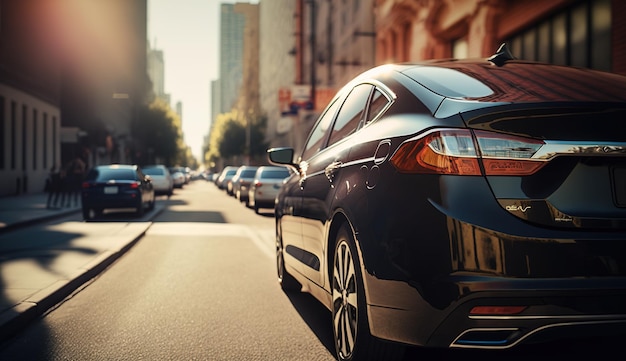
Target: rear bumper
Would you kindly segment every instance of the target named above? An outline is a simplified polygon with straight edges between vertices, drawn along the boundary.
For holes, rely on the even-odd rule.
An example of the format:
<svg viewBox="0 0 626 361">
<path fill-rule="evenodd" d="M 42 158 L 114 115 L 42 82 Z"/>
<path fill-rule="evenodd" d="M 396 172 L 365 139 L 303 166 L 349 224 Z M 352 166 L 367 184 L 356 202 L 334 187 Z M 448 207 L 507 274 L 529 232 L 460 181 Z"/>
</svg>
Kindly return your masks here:
<svg viewBox="0 0 626 361">
<path fill-rule="evenodd" d="M 622 231 L 595 231 L 567 230 L 536 226 L 512 216 L 494 201 L 489 189 L 480 178 L 461 181 L 454 178 L 441 178 L 436 180 L 438 187 L 444 184 L 447 191 L 439 200 L 416 192 L 385 192 L 387 198 L 369 199 L 368 208 L 348 218 L 362 220 L 356 227 L 357 241 L 362 258 L 365 289 L 372 333 L 377 337 L 419 346 L 500 349 L 509 348 L 519 344 L 542 342 L 565 338 L 607 335 L 626 335 L 626 234 Z M 522 313 L 510 315 L 469 315 L 474 306 L 527 306 Z M 398 208 L 397 204 L 411 204 L 413 211 Z"/>
<path fill-rule="evenodd" d="M 553 281 L 540 282 L 532 281 L 510 282 L 507 290 L 477 292 L 455 302 L 444 309 L 436 309 L 423 301 L 414 287 L 402 283 L 377 280 L 370 277 L 369 284 L 375 288 L 384 289 L 391 294 L 413 295 L 402 300 L 403 308 L 396 308 L 368 304 L 368 312 L 372 334 L 380 338 L 418 346 L 493 349 L 506 349 L 519 345 L 575 338 L 626 335 L 626 280 L 621 279 L 603 280 L 586 280 L 582 282 L 566 282 L 561 288 L 550 288 Z M 471 315 L 470 311 L 476 306 L 512 306 L 528 306 L 522 313 L 511 315 Z M 500 282 L 499 278 L 490 278 L 477 282 L 486 283 Z M 464 282 L 458 281 L 459 286 Z M 482 288 L 493 287 L 486 285 Z"/>
<path fill-rule="evenodd" d="M 87 196 L 83 195 L 82 200 L 82 207 L 86 209 L 94 208 L 95 209 L 108 209 L 131 208 L 138 208 L 142 206 L 142 199 L 140 195 L 136 194 L 124 194 L 123 196 L 119 195 L 115 197 L 97 196 Z"/>
</svg>

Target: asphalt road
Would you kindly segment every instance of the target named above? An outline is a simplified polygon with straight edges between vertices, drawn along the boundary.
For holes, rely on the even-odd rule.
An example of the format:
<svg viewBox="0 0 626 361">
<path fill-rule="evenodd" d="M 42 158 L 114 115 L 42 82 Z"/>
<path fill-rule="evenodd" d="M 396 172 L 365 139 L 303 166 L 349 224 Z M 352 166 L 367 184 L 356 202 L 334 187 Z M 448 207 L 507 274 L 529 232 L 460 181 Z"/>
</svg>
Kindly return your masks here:
<svg viewBox="0 0 626 361">
<path fill-rule="evenodd" d="M 0 360 L 334 360 L 330 313 L 308 294 L 284 294 L 276 282 L 274 259 L 274 221 L 272 210 L 264 210 L 258 215 L 210 183 L 198 180 L 175 194 L 167 203 L 167 208 L 154 218 L 146 234 L 133 247 L 101 274 L 15 337 L 0 347 Z M 568 358 L 580 359 L 615 354 L 612 341 L 556 344 L 507 352 L 496 352 L 452 350 L 408 350 L 405 360 L 457 360 L 463 358 L 490 360 L 552 360 Z M 126 221 L 122 213 L 94 223 L 94 227 L 110 222 Z M 60 222 L 74 222 L 78 220 L 70 217 Z"/>
</svg>

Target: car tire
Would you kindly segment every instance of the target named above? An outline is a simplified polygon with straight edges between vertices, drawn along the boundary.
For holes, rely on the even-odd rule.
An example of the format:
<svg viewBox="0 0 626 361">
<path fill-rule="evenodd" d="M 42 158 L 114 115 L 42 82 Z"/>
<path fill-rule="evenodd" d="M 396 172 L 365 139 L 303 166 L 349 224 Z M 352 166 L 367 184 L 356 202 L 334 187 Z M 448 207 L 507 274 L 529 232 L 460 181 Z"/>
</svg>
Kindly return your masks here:
<svg viewBox="0 0 626 361">
<path fill-rule="evenodd" d="M 82 210 L 82 214 L 83 218 L 85 221 L 89 221 L 93 219 L 93 210 L 89 208 L 85 207 L 83 207 Z"/>
<path fill-rule="evenodd" d="M 147 208 L 151 211 L 154 210 L 155 206 L 155 199 L 153 198 L 150 203 L 149 206 L 149 208 Z"/>
<path fill-rule="evenodd" d="M 144 215 L 145 211 L 143 200 L 144 199 L 140 199 L 136 212 L 137 217 L 141 217 Z"/>
<path fill-rule="evenodd" d="M 100 217 L 103 211 L 89 207 L 83 207 L 82 210 L 82 215 L 84 220 L 86 221 L 90 221 Z"/>
<path fill-rule="evenodd" d="M 333 259 L 331 284 L 332 290 L 332 301 L 331 308 L 333 333 L 337 359 L 343 361 L 370 360 L 401 360 L 404 355 L 405 346 L 380 340 L 370 334 L 363 280 L 356 246 L 352 232 L 347 224 L 343 224 L 338 231 Z"/>
<path fill-rule="evenodd" d="M 276 239 L 276 260 L 278 281 L 281 288 L 284 292 L 297 292 L 301 291 L 301 284 L 286 270 L 284 260 L 284 249 L 282 243 L 282 238 L 279 232 L 277 232 Z"/>
</svg>

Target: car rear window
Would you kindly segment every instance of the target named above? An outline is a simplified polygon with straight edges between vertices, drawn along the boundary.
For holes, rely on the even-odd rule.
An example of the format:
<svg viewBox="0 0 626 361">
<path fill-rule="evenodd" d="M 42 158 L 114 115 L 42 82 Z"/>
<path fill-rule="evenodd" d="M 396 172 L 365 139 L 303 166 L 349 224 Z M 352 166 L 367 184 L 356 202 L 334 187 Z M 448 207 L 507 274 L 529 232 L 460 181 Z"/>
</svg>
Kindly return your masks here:
<svg viewBox="0 0 626 361">
<path fill-rule="evenodd" d="M 145 174 L 150 175 L 164 175 L 165 173 L 163 169 L 159 168 L 144 168 L 143 171 Z"/>
<path fill-rule="evenodd" d="M 246 178 L 251 178 L 255 176 L 256 172 L 256 170 L 255 169 L 252 169 L 248 170 L 244 170 L 241 175 L 241 177 Z"/>
<path fill-rule="evenodd" d="M 285 178 L 289 176 L 289 171 L 285 170 L 266 170 L 264 171 L 263 171 L 261 176 L 262 178 L 277 179 Z"/>
<path fill-rule="evenodd" d="M 409 69 L 404 73 L 423 85 L 425 87 L 438 94 L 446 97 L 459 98 L 476 98 L 485 97 L 493 94 L 493 90 L 488 86 L 474 77 L 453 69 L 424 66 Z"/>
<path fill-rule="evenodd" d="M 136 174 L 134 170 L 126 169 L 101 169 L 95 172 L 98 174 L 96 179 L 99 181 L 120 180 L 136 180 Z"/>
</svg>

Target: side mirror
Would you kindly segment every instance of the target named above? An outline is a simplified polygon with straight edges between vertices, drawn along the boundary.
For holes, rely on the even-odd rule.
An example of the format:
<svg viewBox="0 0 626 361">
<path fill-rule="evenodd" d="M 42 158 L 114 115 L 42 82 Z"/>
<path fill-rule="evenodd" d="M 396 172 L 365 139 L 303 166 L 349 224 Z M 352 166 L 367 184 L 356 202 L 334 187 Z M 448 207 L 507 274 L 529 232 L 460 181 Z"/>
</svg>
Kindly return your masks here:
<svg viewBox="0 0 626 361">
<path fill-rule="evenodd" d="M 271 163 L 278 165 L 284 165 L 289 166 L 299 171 L 299 167 L 293 161 L 294 153 L 294 149 L 289 147 L 281 147 L 277 148 L 272 148 L 267 150 L 268 158 Z"/>
</svg>

